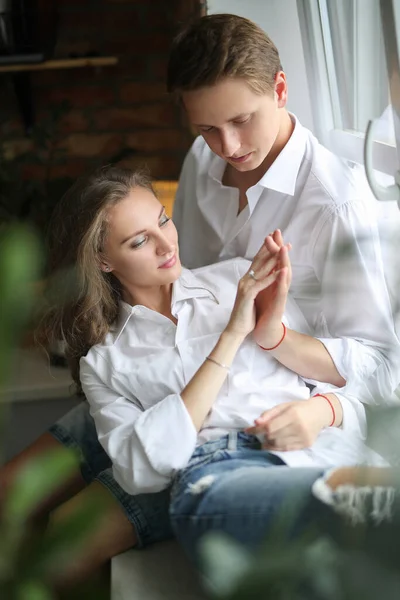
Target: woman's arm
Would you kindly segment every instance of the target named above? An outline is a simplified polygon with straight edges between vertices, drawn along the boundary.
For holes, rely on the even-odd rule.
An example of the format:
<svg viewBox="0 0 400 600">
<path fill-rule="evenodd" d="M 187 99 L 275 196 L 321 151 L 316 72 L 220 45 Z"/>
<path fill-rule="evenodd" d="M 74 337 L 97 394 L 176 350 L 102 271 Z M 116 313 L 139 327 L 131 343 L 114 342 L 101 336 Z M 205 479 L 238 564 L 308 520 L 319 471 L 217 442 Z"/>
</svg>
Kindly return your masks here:
<svg viewBox="0 0 400 600">
<path fill-rule="evenodd" d="M 150 493 L 157 492 L 168 487 L 175 472 L 185 467 L 193 452 L 197 441 L 197 432 L 178 394 L 171 394 L 145 411 L 138 401 L 132 398 L 129 389 L 124 389 L 124 381 L 117 372 L 114 377 L 119 379 L 119 390 L 112 389 L 112 380 L 108 376 L 109 362 L 101 356 L 90 353 L 80 361 L 80 376 L 83 390 L 90 405 L 90 411 L 95 423 L 99 441 L 112 461 L 114 478 L 128 494 Z M 130 385 L 127 381 L 126 388 Z"/>
<path fill-rule="evenodd" d="M 238 349 L 247 335 L 253 331 L 255 324 L 255 299 L 262 290 L 273 284 L 280 275 L 280 271 L 273 270 L 277 262 L 277 256 L 271 254 L 264 244 L 251 264 L 249 271 L 239 280 L 236 298 L 229 322 L 207 360 L 202 365 L 188 384 L 181 393 L 182 400 L 186 407 L 196 429 L 200 430 L 219 392 Z M 257 272 L 257 279 L 252 278 L 248 273 Z"/>
</svg>

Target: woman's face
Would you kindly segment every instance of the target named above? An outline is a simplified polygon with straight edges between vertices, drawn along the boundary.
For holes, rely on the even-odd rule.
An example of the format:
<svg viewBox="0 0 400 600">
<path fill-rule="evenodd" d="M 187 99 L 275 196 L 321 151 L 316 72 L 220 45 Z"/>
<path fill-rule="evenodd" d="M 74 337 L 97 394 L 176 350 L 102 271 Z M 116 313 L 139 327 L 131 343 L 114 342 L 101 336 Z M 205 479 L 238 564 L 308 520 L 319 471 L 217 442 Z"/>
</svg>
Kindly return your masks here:
<svg viewBox="0 0 400 600">
<path fill-rule="evenodd" d="M 111 208 L 108 214 L 108 229 L 102 255 L 101 269 L 114 274 L 129 293 L 134 293 L 135 289 L 141 289 L 170 284 L 179 277 L 181 270 L 177 231 L 171 219 L 166 215 L 163 207 L 151 191 L 144 188 L 136 188 L 131 190 L 128 196 Z"/>
</svg>

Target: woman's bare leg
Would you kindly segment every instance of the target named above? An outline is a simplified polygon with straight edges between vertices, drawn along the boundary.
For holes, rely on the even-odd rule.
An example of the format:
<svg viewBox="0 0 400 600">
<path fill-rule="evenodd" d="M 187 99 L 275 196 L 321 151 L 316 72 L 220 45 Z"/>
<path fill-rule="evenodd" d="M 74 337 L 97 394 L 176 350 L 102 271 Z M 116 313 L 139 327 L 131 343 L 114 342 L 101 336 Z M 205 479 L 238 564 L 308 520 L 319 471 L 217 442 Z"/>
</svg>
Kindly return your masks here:
<svg viewBox="0 0 400 600">
<path fill-rule="evenodd" d="M 61 443 L 56 440 L 50 433 L 44 433 L 34 442 L 10 461 L 0 468 L 0 507 L 14 481 L 16 476 L 27 463 L 34 458 L 40 455 L 53 452 L 64 447 Z M 86 487 L 86 483 L 82 476 L 80 469 L 78 467 L 62 484 L 57 490 L 45 499 L 35 511 L 33 518 L 44 516 L 64 502 L 79 492 Z"/>
<path fill-rule="evenodd" d="M 70 587 L 77 583 L 82 582 L 90 576 L 98 574 L 100 569 L 112 557 L 134 546 L 137 540 L 134 529 L 117 502 L 104 486 L 95 481 L 87 486 L 79 468 L 53 493 L 43 501 L 32 516 L 32 521 L 46 527 L 49 534 L 56 531 L 58 526 L 74 511 L 84 502 L 100 500 L 105 509 L 94 530 L 86 539 L 79 554 L 71 557 L 71 563 L 64 565 L 63 571 L 58 574 L 54 585 L 58 588 Z M 25 467 L 28 461 L 43 454 L 50 453 L 64 446 L 60 443 L 49 433 L 45 433 L 32 444 L 6 464 L 0 468 L 0 512 L 2 502 L 20 470 Z M 47 522 L 47 528 L 44 521 L 44 517 Z"/>
<path fill-rule="evenodd" d="M 59 588 L 69 587 L 85 580 L 95 573 L 113 557 L 131 548 L 136 545 L 137 539 L 134 528 L 117 502 L 106 488 L 96 481 L 54 511 L 50 516 L 48 531 L 49 535 L 56 532 L 58 527 L 62 526 L 63 522 L 84 503 L 91 502 L 101 502 L 103 509 L 101 516 L 93 531 L 86 537 L 79 552 L 70 557 L 70 561 L 64 562 L 62 571 L 58 573 L 53 583 Z"/>
</svg>

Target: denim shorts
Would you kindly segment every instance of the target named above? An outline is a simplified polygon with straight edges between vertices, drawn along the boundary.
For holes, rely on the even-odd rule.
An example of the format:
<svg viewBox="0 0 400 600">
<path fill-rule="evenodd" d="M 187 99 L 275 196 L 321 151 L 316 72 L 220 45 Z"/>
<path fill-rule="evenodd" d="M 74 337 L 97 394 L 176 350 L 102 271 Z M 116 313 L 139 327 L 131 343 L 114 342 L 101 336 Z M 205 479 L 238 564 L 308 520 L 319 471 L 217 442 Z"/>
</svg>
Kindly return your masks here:
<svg viewBox="0 0 400 600">
<path fill-rule="evenodd" d="M 170 489 L 158 493 L 133 496 L 126 493 L 116 481 L 113 476 L 111 461 L 99 442 L 93 419 L 90 414 L 88 402 L 83 401 L 50 427 L 49 432 L 56 440 L 66 447 L 75 449 L 80 453 L 81 461 L 81 473 L 88 486 L 92 481 L 97 481 L 107 488 L 134 527 L 138 541 L 135 547 L 144 547 L 152 543 L 173 537 L 169 515 Z"/>
</svg>

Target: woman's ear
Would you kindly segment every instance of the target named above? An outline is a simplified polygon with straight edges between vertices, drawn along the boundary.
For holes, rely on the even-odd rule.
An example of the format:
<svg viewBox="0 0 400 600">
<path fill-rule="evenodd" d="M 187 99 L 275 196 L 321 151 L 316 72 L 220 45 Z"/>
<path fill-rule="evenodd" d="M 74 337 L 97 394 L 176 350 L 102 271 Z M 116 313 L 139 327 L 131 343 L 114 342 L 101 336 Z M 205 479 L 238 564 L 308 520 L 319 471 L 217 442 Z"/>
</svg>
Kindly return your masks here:
<svg viewBox="0 0 400 600">
<path fill-rule="evenodd" d="M 112 271 L 112 270 L 111 266 L 103 262 L 101 262 L 100 265 L 100 267 L 103 272 L 107 272 L 107 273 Z"/>
<path fill-rule="evenodd" d="M 108 273 L 112 271 L 113 270 L 111 266 L 104 255 L 101 254 L 103 253 L 99 253 L 97 257 L 98 263 L 99 266 L 102 271 Z"/>
</svg>

